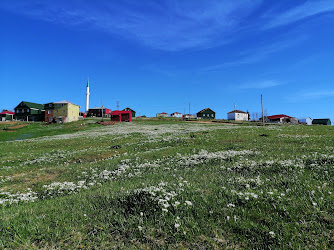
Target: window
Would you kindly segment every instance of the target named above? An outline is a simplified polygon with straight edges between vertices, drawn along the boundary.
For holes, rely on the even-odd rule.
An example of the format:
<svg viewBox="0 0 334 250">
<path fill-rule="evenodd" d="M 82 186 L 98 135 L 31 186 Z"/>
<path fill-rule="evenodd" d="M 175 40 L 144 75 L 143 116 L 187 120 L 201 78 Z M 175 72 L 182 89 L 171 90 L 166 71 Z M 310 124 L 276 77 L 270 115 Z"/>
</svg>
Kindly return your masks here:
<svg viewBox="0 0 334 250">
<path fill-rule="evenodd" d="M 48 114 L 51 114 L 51 112 L 52 111 L 48 110 Z"/>
<path fill-rule="evenodd" d="M 52 107 L 52 104 L 49 104 L 49 107 Z"/>
<path fill-rule="evenodd" d="M 214 114 L 210 115 L 213 117 L 214 117 Z"/>
<path fill-rule="evenodd" d="M 65 113 L 65 110 L 63 110 L 63 113 Z"/>
<path fill-rule="evenodd" d="M 18 108 L 17 110 L 15 110 L 16 113 L 20 113 L 19 112 Z"/>
<path fill-rule="evenodd" d="M 29 109 L 27 109 L 26 112 L 29 112 Z"/>
</svg>

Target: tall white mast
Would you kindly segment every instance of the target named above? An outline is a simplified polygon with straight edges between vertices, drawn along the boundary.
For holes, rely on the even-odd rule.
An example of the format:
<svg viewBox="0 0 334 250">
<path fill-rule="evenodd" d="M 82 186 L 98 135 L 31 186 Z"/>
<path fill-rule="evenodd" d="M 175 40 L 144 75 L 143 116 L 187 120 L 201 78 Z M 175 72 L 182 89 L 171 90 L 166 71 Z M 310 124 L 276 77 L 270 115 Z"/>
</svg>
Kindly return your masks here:
<svg viewBox="0 0 334 250">
<path fill-rule="evenodd" d="M 89 89 L 89 79 L 87 80 L 86 95 L 86 112 L 88 112 L 89 108 L 89 94 L 90 96 Z"/>
</svg>

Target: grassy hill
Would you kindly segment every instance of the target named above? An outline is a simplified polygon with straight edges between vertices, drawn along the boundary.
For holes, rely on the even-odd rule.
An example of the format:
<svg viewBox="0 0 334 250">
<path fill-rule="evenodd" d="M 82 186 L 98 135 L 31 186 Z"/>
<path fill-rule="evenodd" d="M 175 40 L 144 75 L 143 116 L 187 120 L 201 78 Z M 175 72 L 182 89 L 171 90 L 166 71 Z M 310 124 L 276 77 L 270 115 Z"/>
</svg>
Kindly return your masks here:
<svg viewBox="0 0 334 250">
<path fill-rule="evenodd" d="M 196 123 L 168 120 L 145 120 L 106 126 L 96 125 L 92 119 L 61 125 L 44 125 L 40 123 L 20 123 L 0 126 L 0 248 L 151 248 L 301 248 L 334 249 L 333 183 L 334 169 L 334 128 L 323 126 L 241 126 L 216 123 L 212 124 Z"/>
</svg>

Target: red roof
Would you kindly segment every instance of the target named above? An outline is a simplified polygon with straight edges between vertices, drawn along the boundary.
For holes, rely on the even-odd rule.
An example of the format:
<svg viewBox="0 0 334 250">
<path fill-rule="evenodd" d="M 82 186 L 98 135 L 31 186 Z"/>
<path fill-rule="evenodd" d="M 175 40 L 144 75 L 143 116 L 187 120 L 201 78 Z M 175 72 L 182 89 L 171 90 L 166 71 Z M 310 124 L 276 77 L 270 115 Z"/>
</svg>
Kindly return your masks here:
<svg viewBox="0 0 334 250">
<path fill-rule="evenodd" d="M 15 113 L 11 111 L 4 111 L 0 113 L 0 115 L 3 114 L 9 114 L 14 115 Z"/>
<path fill-rule="evenodd" d="M 164 112 L 163 112 L 160 114 L 168 114 Z"/>
<path fill-rule="evenodd" d="M 234 113 L 245 113 L 246 115 L 246 112 L 239 110 L 234 110 L 230 112 L 227 114 Z"/>
<path fill-rule="evenodd" d="M 268 116 L 268 119 L 273 120 L 273 119 L 288 118 L 292 118 L 292 117 L 282 114 L 278 114 L 280 115 L 276 115 Z"/>
</svg>

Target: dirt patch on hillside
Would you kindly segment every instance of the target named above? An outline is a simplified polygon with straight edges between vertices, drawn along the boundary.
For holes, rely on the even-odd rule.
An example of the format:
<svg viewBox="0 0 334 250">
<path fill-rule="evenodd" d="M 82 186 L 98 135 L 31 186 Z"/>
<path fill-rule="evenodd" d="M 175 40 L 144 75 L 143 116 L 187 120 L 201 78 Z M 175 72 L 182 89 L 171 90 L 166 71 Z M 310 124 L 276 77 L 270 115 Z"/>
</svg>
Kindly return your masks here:
<svg viewBox="0 0 334 250">
<path fill-rule="evenodd" d="M 111 121 L 105 121 L 101 122 L 103 121 L 98 121 L 97 123 L 105 126 L 112 125 L 113 125 L 117 122 Z"/>
<path fill-rule="evenodd" d="M 17 129 L 30 125 L 28 124 L 22 124 L 14 126 L 8 128 L 9 130 L 13 129 Z"/>
</svg>

